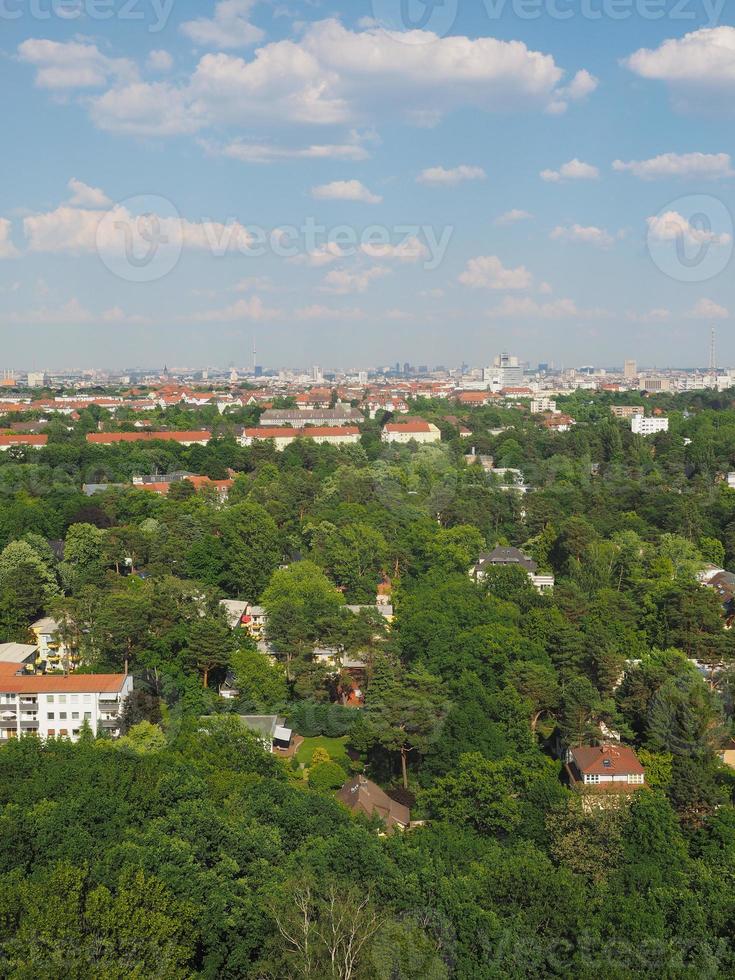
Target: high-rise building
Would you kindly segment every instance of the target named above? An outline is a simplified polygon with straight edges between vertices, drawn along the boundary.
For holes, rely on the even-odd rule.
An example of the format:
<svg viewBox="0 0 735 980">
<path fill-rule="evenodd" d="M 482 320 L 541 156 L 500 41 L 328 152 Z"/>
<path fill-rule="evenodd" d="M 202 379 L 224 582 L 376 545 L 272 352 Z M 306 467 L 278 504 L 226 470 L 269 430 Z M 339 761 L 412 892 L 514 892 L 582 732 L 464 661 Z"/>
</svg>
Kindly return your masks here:
<svg viewBox="0 0 735 980">
<path fill-rule="evenodd" d="M 483 370 L 483 381 L 488 382 L 500 387 L 507 387 L 522 386 L 524 379 L 524 370 L 518 357 L 507 353 L 502 353 L 494 358 L 492 366 Z"/>
<path fill-rule="evenodd" d="M 624 369 L 623 373 L 626 380 L 634 380 L 638 375 L 637 362 L 634 360 L 626 360 L 624 364 Z"/>
</svg>

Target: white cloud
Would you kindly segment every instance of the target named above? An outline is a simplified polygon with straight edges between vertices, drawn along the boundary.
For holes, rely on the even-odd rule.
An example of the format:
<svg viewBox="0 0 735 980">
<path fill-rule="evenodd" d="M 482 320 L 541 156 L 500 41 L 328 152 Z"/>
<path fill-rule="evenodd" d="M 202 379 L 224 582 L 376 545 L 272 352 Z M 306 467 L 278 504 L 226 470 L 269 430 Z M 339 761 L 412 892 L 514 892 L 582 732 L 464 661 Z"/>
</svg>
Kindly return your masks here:
<svg viewBox="0 0 735 980">
<path fill-rule="evenodd" d="M 629 172 L 639 178 L 647 180 L 670 177 L 693 177 L 709 179 L 729 178 L 735 175 L 732 168 L 730 154 L 725 153 L 713 154 L 695 152 L 686 154 L 666 153 L 647 160 L 625 162 L 621 160 L 615 160 L 612 165 L 614 170 L 620 172 Z"/>
<path fill-rule="evenodd" d="M 328 307 L 321 305 L 316 304 L 296 310 L 294 316 L 299 320 L 348 320 L 352 321 L 366 319 L 366 312 L 358 308 L 345 308 L 341 309 Z"/>
<path fill-rule="evenodd" d="M 549 237 L 553 240 L 565 242 L 582 243 L 604 248 L 609 247 L 616 239 L 604 229 L 594 226 L 582 226 L 578 224 L 569 226 L 558 226 L 553 229 Z"/>
<path fill-rule="evenodd" d="M 314 144 L 303 147 L 283 147 L 270 144 L 250 143 L 236 141 L 216 150 L 205 144 L 208 150 L 222 156 L 246 163 L 263 164 L 295 159 L 314 160 L 328 159 L 354 161 L 361 161 L 369 158 L 369 154 L 365 147 L 357 143 L 337 144 Z"/>
<path fill-rule="evenodd" d="M 540 175 L 543 180 L 547 182 L 558 182 L 564 180 L 586 180 L 597 179 L 599 176 L 599 169 L 592 165 L 585 163 L 575 158 L 561 166 L 558 171 L 548 169 L 541 172 Z"/>
<path fill-rule="evenodd" d="M 483 288 L 495 290 L 522 290 L 530 288 L 532 284 L 532 274 L 523 266 L 512 268 L 505 268 L 497 256 L 480 256 L 469 260 L 466 269 L 459 275 L 459 281 L 464 285 L 474 288 Z"/>
<path fill-rule="evenodd" d="M 513 317 L 524 317 L 538 319 L 558 320 L 565 319 L 599 319 L 609 316 L 608 312 L 599 308 L 587 310 L 579 308 L 574 300 L 566 298 L 542 303 L 528 297 L 506 297 L 498 306 L 488 311 L 488 315 L 492 318 Z"/>
<path fill-rule="evenodd" d="M 108 58 L 94 44 L 82 41 L 61 42 L 39 39 L 28 39 L 19 45 L 18 56 L 21 61 L 32 65 L 37 69 L 36 86 L 57 91 L 102 87 L 112 83 L 133 82 L 137 77 L 137 69 L 133 62 L 127 59 Z"/>
<path fill-rule="evenodd" d="M 669 86 L 676 104 L 681 108 L 691 108 L 695 106 L 713 109 L 714 103 L 721 102 L 729 108 L 729 98 L 735 90 L 735 29 L 731 25 L 699 29 L 680 38 L 667 39 L 654 49 L 641 48 L 623 61 L 623 65 L 643 79 L 662 81 Z"/>
<path fill-rule="evenodd" d="M 330 200 L 353 201 L 371 204 L 379 204 L 383 199 L 379 196 L 374 194 L 357 179 L 336 181 L 312 188 L 312 197 L 318 200 Z"/>
<path fill-rule="evenodd" d="M 665 322 L 671 319 L 672 315 L 670 309 L 658 307 L 660 308 L 654 308 L 646 312 L 640 313 L 633 311 L 629 311 L 626 315 L 627 319 L 634 322 L 649 323 Z"/>
<path fill-rule="evenodd" d="M 166 72 L 170 71 L 174 63 L 172 55 L 167 50 L 160 49 L 150 51 L 146 63 L 148 68 L 153 71 L 160 72 Z"/>
<path fill-rule="evenodd" d="M 512 209 L 495 218 L 495 224 L 499 226 L 506 226 L 526 220 L 530 220 L 533 216 L 530 212 L 520 209 Z"/>
<path fill-rule="evenodd" d="M 145 324 L 151 322 L 144 316 L 127 314 L 119 307 L 114 307 L 98 313 L 89 310 L 75 297 L 62 304 L 54 307 L 46 306 L 24 311 L 18 311 L 5 314 L 3 318 L 6 322 L 22 325 L 51 325 L 116 323 Z"/>
<path fill-rule="evenodd" d="M 5 258 L 11 258 L 16 257 L 19 253 L 13 244 L 11 239 L 12 227 L 10 220 L 5 218 L 0 218 L 0 259 Z"/>
<path fill-rule="evenodd" d="M 695 305 L 686 315 L 689 319 L 702 319 L 706 320 L 719 319 L 727 319 L 731 316 L 728 309 L 716 303 L 710 299 L 702 298 Z"/>
<path fill-rule="evenodd" d="M 72 207 L 64 204 L 53 211 L 27 216 L 22 223 L 30 252 L 65 253 L 76 254 L 98 252 L 119 253 L 124 246 L 126 232 L 134 245 L 144 245 L 143 252 L 147 251 L 146 234 L 152 220 L 155 224 L 156 233 L 166 247 L 189 248 L 209 251 L 214 255 L 246 250 L 251 241 L 250 233 L 238 222 L 223 223 L 210 221 L 195 222 L 173 216 L 151 215 L 141 225 L 141 217 L 118 204 L 104 211 Z"/>
<path fill-rule="evenodd" d="M 246 47 L 256 43 L 264 38 L 264 32 L 249 21 L 250 14 L 256 0 L 220 0 L 215 6 L 213 19 L 201 18 L 185 22 L 181 26 L 181 31 L 199 46 L 227 49 Z"/>
<path fill-rule="evenodd" d="M 194 132 L 211 127 L 295 122 L 301 124 L 365 124 L 391 116 L 419 124 L 434 123 L 460 107 L 490 112 L 565 106 L 569 100 L 581 97 L 590 84 L 580 72 L 565 89 L 564 72 L 550 55 L 528 49 L 523 42 L 453 36 L 441 38 L 426 34 L 430 44 L 405 44 L 376 26 L 352 32 L 333 18 L 309 24 L 297 40 L 285 39 L 261 45 L 248 60 L 225 52 L 204 54 L 190 77 L 175 85 L 135 83 L 131 90 L 121 79 L 102 96 L 88 101 L 93 120 L 101 129 L 157 135 Z M 98 69 L 96 79 L 106 74 Z"/>
<path fill-rule="evenodd" d="M 429 248 L 414 235 L 406 238 L 397 245 L 385 244 L 375 244 L 363 243 L 360 247 L 361 252 L 373 260 L 395 260 L 403 262 L 414 262 L 429 257 Z"/>
<path fill-rule="evenodd" d="M 290 261 L 299 264 L 305 264 L 317 268 L 328 265 L 345 258 L 345 251 L 336 242 L 330 241 L 318 246 L 310 252 L 293 257 Z"/>
<path fill-rule="evenodd" d="M 75 178 L 71 178 L 68 183 L 68 188 L 73 194 L 67 203 L 72 206 L 98 208 L 103 208 L 111 204 L 109 197 L 101 189 L 90 186 Z"/>
<path fill-rule="evenodd" d="M 243 320 L 254 321 L 269 321 L 277 318 L 282 315 L 280 310 L 266 307 L 260 297 L 254 296 L 249 299 L 241 299 L 225 307 L 193 312 L 177 319 L 187 322 L 235 322 Z"/>
<path fill-rule="evenodd" d="M 423 170 L 416 179 L 418 183 L 429 185 L 443 185 L 454 186 L 462 182 L 472 180 L 485 179 L 487 175 L 484 169 L 478 166 L 461 165 L 450 170 L 440 166 Z"/>
<path fill-rule="evenodd" d="M 661 241 L 682 241 L 690 247 L 700 247 L 704 245 L 725 246 L 731 244 L 732 236 L 728 233 L 718 233 L 692 225 L 686 218 L 677 212 L 672 210 L 659 215 L 647 218 L 648 235 L 652 240 Z"/>
<path fill-rule="evenodd" d="M 379 266 L 375 266 L 362 270 L 356 270 L 334 269 L 327 273 L 320 288 L 324 292 L 340 295 L 344 295 L 352 293 L 364 293 L 373 281 L 389 274 L 389 269 Z"/>
<path fill-rule="evenodd" d="M 247 277 L 234 284 L 232 291 L 237 293 L 250 292 L 254 290 L 265 291 L 272 291 L 274 287 L 271 279 L 266 276 L 260 276 L 256 277 Z"/>
</svg>

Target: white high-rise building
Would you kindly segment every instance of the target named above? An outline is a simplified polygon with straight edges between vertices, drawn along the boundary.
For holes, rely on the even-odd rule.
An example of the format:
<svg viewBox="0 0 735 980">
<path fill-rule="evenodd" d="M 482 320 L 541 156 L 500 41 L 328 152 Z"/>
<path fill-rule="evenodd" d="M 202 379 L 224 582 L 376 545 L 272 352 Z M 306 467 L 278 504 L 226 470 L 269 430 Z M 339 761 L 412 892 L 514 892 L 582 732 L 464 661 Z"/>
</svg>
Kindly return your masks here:
<svg viewBox="0 0 735 980">
<path fill-rule="evenodd" d="M 626 380 L 634 380 L 638 375 L 637 362 L 634 360 L 626 360 L 624 364 L 624 369 L 623 373 Z"/>
<path fill-rule="evenodd" d="M 524 370 L 518 357 L 507 353 L 502 353 L 495 356 L 491 366 L 483 370 L 483 381 L 489 383 L 494 387 L 502 388 L 507 387 L 518 387 L 524 384 Z"/>
<path fill-rule="evenodd" d="M 631 431 L 635 434 L 646 436 L 652 435 L 661 432 L 668 432 L 669 428 L 669 419 L 665 417 L 655 417 L 647 418 L 642 415 L 638 414 L 631 419 Z"/>
</svg>

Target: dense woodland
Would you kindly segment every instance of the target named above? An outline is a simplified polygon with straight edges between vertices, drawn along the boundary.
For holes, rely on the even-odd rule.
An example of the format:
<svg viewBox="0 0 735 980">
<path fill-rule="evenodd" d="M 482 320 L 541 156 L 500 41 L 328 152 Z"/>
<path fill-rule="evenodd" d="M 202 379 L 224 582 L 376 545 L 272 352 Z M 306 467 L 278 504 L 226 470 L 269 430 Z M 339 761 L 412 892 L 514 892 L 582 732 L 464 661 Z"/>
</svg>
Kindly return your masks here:
<svg viewBox="0 0 735 980">
<path fill-rule="evenodd" d="M 361 444 L 338 449 L 302 441 L 277 454 L 271 444 L 240 448 L 233 426 L 257 420 L 258 408 L 220 417 L 215 410 L 162 410 L 156 422 L 179 428 L 212 427 L 217 438 L 189 449 L 162 443 L 105 447 L 84 442 L 97 425 L 130 429 L 133 419 L 89 408 L 76 423 L 52 422 L 45 449 L 13 448 L 0 457 L 0 640 L 27 640 L 29 623 L 53 614 L 90 671 L 132 671 L 136 690 L 126 709 L 126 736 L 114 742 L 85 733 L 79 744 L 23 738 L 0 749 L 0 976 L 12 978 L 249 977 L 432 978 L 714 976 L 735 975 L 735 775 L 717 756 L 732 735 L 735 643 L 717 594 L 696 581 L 705 562 L 735 571 L 735 494 L 719 477 L 735 468 L 735 391 L 650 398 L 671 419 L 670 432 L 643 440 L 609 414 L 610 403 L 640 403 L 641 396 L 575 394 L 558 402 L 579 423 L 567 434 L 548 432 L 522 408 L 463 409 L 443 401 L 420 401 L 411 410 L 442 428 L 441 445 L 396 447 L 380 444 L 380 417 L 364 426 Z M 556 741 L 577 745 L 599 737 L 601 722 L 637 750 L 649 785 L 627 805 L 589 813 L 562 783 Z M 348 739 L 349 756 L 316 760 L 307 777 L 297 767 L 267 754 L 233 715 L 281 712 L 301 735 Z M 421 827 L 387 837 L 334 801 L 333 790 L 358 770 L 408 801 Z M 86 498 L 81 483 L 127 483 L 136 474 L 178 470 L 219 478 L 238 473 L 226 504 L 182 481 L 165 498 L 127 486 Z M 478 586 L 467 573 L 479 553 L 499 544 L 517 545 L 557 578 L 553 595 L 538 595 L 519 569 L 496 569 Z M 340 674 L 313 660 L 319 646 L 368 662 L 365 708 L 344 707 Z M 266 607 L 273 664 L 242 629 L 230 630 L 219 603 L 239 597 Z M 502 467 L 519 467 L 534 491 L 522 496 L 464 458 L 472 447 Z M 389 629 L 375 611 L 349 612 L 346 605 L 372 605 L 380 583 L 391 585 L 396 619 Z M 227 672 L 234 674 L 240 698 L 227 703 L 216 692 Z M 473 432 L 460 440 L 458 420 Z"/>
</svg>

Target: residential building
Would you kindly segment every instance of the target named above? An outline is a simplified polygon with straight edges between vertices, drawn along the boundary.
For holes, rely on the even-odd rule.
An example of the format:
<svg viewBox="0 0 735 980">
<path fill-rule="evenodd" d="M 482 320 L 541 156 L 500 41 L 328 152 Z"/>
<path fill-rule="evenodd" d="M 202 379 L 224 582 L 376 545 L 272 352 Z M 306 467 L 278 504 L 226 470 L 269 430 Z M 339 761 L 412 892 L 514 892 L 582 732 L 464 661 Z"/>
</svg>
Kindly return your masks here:
<svg viewBox="0 0 735 980">
<path fill-rule="evenodd" d="M 100 445 L 112 445 L 120 443 L 165 441 L 174 442 L 186 447 L 194 445 L 207 445 L 212 437 L 210 432 L 205 430 L 187 431 L 153 431 L 144 430 L 133 432 L 113 432 L 89 433 L 86 438 L 89 443 Z"/>
<path fill-rule="evenodd" d="M 727 475 L 727 484 L 730 489 L 735 489 L 735 472 L 729 472 Z"/>
<path fill-rule="evenodd" d="M 256 605 L 252 605 L 248 604 L 244 613 L 241 618 L 241 623 L 256 640 L 260 640 L 264 638 L 267 621 L 267 613 L 264 607 Z"/>
<path fill-rule="evenodd" d="M 381 435 L 382 441 L 388 443 L 398 443 L 405 444 L 413 441 L 423 444 L 438 442 L 441 440 L 441 433 L 437 426 L 420 419 L 414 419 L 400 423 L 387 423 L 383 428 Z"/>
<path fill-rule="evenodd" d="M 480 582 L 485 578 L 488 568 L 513 566 L 522 568 L 526 573 L 530 581 L 539 593 L 549 592 L 553 590 L 555 582 L 554 574 L 538 574 L 538 564 L 517 548 L 509 547 L 496 547 L 492 552 L 481 554 L 470 570 L 470 574 L 476 581 Z"/>
<path fill-rule="evenodd" d="M 298 439 L 310 439 L 319 444 L 326 444 L 338 446 L 360 443 L 360 431 L 356 426 L 348 425 L 301 428 L 281 427 L 265 427 L 244 429 L 238 440 L 242 446 L 250 446 L 256 442 L 273 440 L 276 450 L 281 451 Z"/>
<path fill-rule="evenodd" d="M 494 358 L 493 365 L 483 370 L 483 381 L 489 382 L 495 388 L 504 388 L 510 386 L 522 385 L 524 378 L 524 369 L 518 357 L 506 353 L 502 353 Z"/>
<path fill-rule="evenodd" d="M 239 718 L 243 725 L 258 735 L 267 751 L 274 753 L 281 751 L 287 751 L 291 746 L 293 731 L 285 726 L 285 718 L 275 715 L 240 715 Z"/>
<path fill-rule="evenodd" d="M 362 813 L 368 817 L 377 816 L 383 823 L 386 834 L 391 834 L 397 830 L 406 830 L 410 825 L 410 809 L 389 797 L 380 787 L 362 775 L 356 775 L 345 783 L 335 797 L 354 813 Z"/>
<path fill-rule="evenodd" d="M 548 415 L 543 422 L 544 427 L 550 430 L 560 432 L 568 432 L 576 424 L 576 420 L 570 416 L 562 413 Z"/>
<path fill-rule="evenodd" d="M 669 428 L 669 419 L 666 417 L 656 417 L 647 418 L 643 415 L 637 414 L 631 420 L 631 431 L 636 434 L 646 437 L 662 432 L 668 432 Z"/>
<path fill-rule="evenodd" d="M 284 410 L 269 409 L 263 412 L 259 420 L 259 425 L 264 427 L 284 425 L 293 428 L 302 428 L 306 426 L 333 426 L 358 425 L 364 422 L 364 416 L 359 410 L 350 406 L 339 406 L 332 409 L 322 409 Z"/>
<path fill-rule="evenodd" d="M 47 445 L 48 441 L 48 435 L 40 434 L 7 433 L 5 434 L 0 434 L 0 451 L 6 451 L 11 448 L 16 447 L 26 447 L 41 448 Z"/>
<path fill-rule="evenodd" d="M 604 744 L 599 746 L 581 746 L 568 749 L 565 755 L 565 775 L 570 788 L 583 792 L 604 793 L 633 793 L 645 784 L 645 771 L 635 753 L 630 747 L 618 744 Z"/>
<path fill-rule="evenodd" d="M 94 734 L 102 730 L 113 736 L 120 735 L 122 706 L 134 687 L 132 677 L 127 674 L 73 674 L 66 676 L 17 674 L 17 664 L 0 663 L 0 741 L 31 733 L 42 738 L 65 737 L 76 742 L 85 720 Z"/>
<path fill-rule="evenodd" d="M 244 618 L 249 605 L 246 601 L 227 599 L 222 599 L 219 604 L 224 610 L 230 628 L 234 629 L 240 626 L 245 626 Z"/>
<path fill-rule="evenodd" d="M 27 670 L 31 671 L 34 669 L 38 655 L 38 647 L 32 644 L 25 644 L 14 642 L 0 643 L 0 666 L 4 664 L 16 665 L 16 670 Z"/>
<path fill-rule="evenodd" d="M 79 662 L 78 653 L 62 641 L 59 636 L 60 623 L 56 619 L 49 617 L 44 617 L 33 623 L 30 628 L 36 639 L 38 654 L 38 660 L 45 665 L 46 670 L 67 670 L 76 668 Z M 0 651 L 0 662 L 4 659 Z"/>
<path fill-rule="evenodd" d="M 623 406 L 611 406 L 611 412 L 616 418 L 629 420 L 630 419 L 637 415 L 645 415 L 645 406 Z"/>
<path fill-rule="evenodd" d="M 557 413 L 557 404 L 555 400 L 547 397 L 537 397 L 532 399 L 530 405 L 530 410 L 532 414 Z"/>
<path fill-rule="evenodd" d="M 634 360 L 625 360 L 623 374 L 625 380 L 632 381 L 637 378 L 638 374 L 637 362 Z"/>
</svg>

